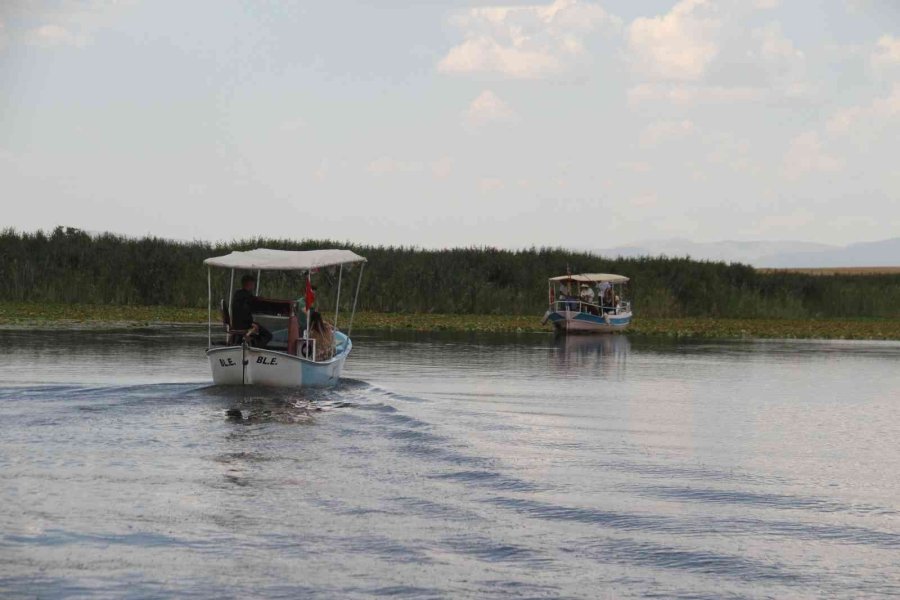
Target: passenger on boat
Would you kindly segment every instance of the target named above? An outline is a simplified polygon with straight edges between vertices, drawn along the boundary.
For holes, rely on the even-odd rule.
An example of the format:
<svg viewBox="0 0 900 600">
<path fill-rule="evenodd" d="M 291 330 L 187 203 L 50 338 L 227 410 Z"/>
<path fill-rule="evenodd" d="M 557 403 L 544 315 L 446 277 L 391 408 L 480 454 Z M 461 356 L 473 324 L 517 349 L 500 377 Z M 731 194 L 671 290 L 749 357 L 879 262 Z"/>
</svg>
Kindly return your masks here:
<svg viewBox="0 0 900 600">
<path fill-rule="evenodd" d="M 607 291 L 611 288 L 611 284 L 607 281 L 604 281 L 599 284 L 597 292 L 597 296 L 599 304 L 603 304 Z"/>
<path fill-rule="evenodd" d="M 560 288 L 559 299 L 564 302 L 565 309 L 571 311 L 578 311 L 578 305 L 577 298 L 574 298 L 571 294 L 570 282 L 560 282 Z"/>
<path fill-rule="evenodd" d="M 580 297 L 583 302 L 593 303 L 594 299 L 594 292 L 588 284 L 582 284 L 581 287 Z"/>
<path fill-rule="evenodd" d="M 604 308 L 608 312 L 612 312 L 617 304 L 617 297 L 614 293 L 612 285 L 611 285 L 605 290 L 603 302 Z"/>
<path fill-rule="evenodd" d="M 318 311 L 312 311 L 310 314 L 310 321 L 309 336 L 316 341 L 315 346 L 316 350 L 315 355 L 315 361 L 327 360 L 333 357 L 335 344 L 334 335 L 334 329 L 332 325 L 326 322 Z"/>
<path fill-rule="evenodd" d="M 231 317 L 232 329 L 247 330 L 251 345 L 262 348 L 266 348 L 273 335 L 264 327 L 258 323 L 254 322 L 252 313 L 256 298 L 254 291 L 256 283 L 256 278 L 249 274 L 243 276 L 241 280 L 241 288 L 235 291 L 232 299 L 231 310 Z"/>
<path fill-rule="evenodd" d="M 298 313 L 305 313 L 307 308 L 313 311 L 316 302 L 317 286 L 313 285 L 310 285 L 305 295 L 297 300 L 297 309 Z"/>
</svg>

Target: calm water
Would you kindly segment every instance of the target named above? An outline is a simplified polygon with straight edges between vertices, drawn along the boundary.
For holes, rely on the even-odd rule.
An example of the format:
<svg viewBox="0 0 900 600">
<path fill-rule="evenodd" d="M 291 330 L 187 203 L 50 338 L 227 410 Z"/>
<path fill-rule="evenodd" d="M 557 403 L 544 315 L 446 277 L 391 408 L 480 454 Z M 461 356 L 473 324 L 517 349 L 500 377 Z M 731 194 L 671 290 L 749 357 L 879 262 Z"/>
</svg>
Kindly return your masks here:
<svg viewBox="0 0 900 600">
<path fill-rule="evenodd" d="M 1 332 L 0 393 L 0 596 L 38 596 L 416 598 L 758 598 L 885 597 L 900 594 L 900 343 L 746 342 L 671 344 L 618 336 L 557 342 L 546 336 L 493 337 L 356 335 L 345 384 L 328 392 L 208 388 L 204 331 L 118 333 L 68 332 L 60 334 Z M 241 408 L 241 418 L 226 417 L 229 408 Z"/>
</svg>

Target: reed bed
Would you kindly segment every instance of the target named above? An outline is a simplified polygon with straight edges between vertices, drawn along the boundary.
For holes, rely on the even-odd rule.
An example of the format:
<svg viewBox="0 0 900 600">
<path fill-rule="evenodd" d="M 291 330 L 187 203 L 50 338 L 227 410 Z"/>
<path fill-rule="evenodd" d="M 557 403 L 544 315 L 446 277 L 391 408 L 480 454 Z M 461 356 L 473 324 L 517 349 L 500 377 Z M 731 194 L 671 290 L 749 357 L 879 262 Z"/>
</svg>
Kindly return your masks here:
<svg viewBox="0 0 900 600">
<path fill-rule="evenodd" d="M 58 228 L 49 233 L 0 230 L 0 302 L 99 304 L 137 306 L 205 307 L 207 302 L 207 272 L 202 259 L 240 249 L 263 247 L 298 250 L 345 246 L 368 258 L 357 308 L 371 313 L 496 315 L 497 323 L 510 315 L 529 316 L 543 313 L 547 305 L 547 278 L 567 271 L 620 273 L 632 278 L 625 295 L 633 301 L 638 317 L 705 317 L 735 319 L 769 319 L 900 318 L 900 273 L 818 275 L 784 271 L 760 272 L 747 265 L 662 257 L 616 258 L 556 248 L 505 250 L 488 247 L 474 247 L 433 250 L 401 246 L 367 246 L 324 240 L 249 239 L 227 243 L 181 242 L 150 237 L 135 239 L 107 234 L 93 235 L 73 228 Z M 342 303 L 347 310 L 353 298 L 347 287 L 355 283 L 358 271 L 327 269 L 314 275 L 322 306 L 333 306 L 338 278 L 343 276 Z M 302 274 L 264 274 L 261 283 L 264 296 L 296 298 L 303 288 Z M 228 272 L 213 269 L 214 300 L 229 296 Z"/>
</svg>

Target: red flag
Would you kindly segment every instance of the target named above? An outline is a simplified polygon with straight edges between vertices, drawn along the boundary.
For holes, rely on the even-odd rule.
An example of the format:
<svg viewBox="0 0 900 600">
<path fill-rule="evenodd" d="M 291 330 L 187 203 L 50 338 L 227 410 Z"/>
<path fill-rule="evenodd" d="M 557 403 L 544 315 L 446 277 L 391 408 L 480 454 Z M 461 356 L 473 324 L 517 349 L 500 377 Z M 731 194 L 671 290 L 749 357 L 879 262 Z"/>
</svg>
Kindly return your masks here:
<svg viewBox="0 0 900 600">
<path fill-rule="evenodd" d="M 305 298 L 306 304 L 307 309 L 311 310 L 315 302 L 316 297 L 315 293 L 312 288 L 309 277 L 306 282 Z"/>
</svg>

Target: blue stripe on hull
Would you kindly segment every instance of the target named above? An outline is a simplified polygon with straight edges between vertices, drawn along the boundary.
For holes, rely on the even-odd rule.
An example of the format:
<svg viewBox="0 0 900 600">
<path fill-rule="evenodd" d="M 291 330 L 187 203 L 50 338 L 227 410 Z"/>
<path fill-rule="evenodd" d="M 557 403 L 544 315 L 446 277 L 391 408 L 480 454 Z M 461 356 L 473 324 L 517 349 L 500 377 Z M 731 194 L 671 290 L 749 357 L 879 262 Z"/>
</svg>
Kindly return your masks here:
<svg viewBox="0 0 900 600">
<path fill-rule="evenodd" d="M 627 328 L 631 321 L 631 315 L 625 316 L 608 315 L 609 322 L 603 316 L 586 313 L 576 313 L 567 319 L 566 313 L 555 311 L 549 313 L 547 318 L 557 330 L 577 329 L 584 331 L 613 331 Z M 572 325 L 567 327 L 567 322 Z"/>
</svg>

